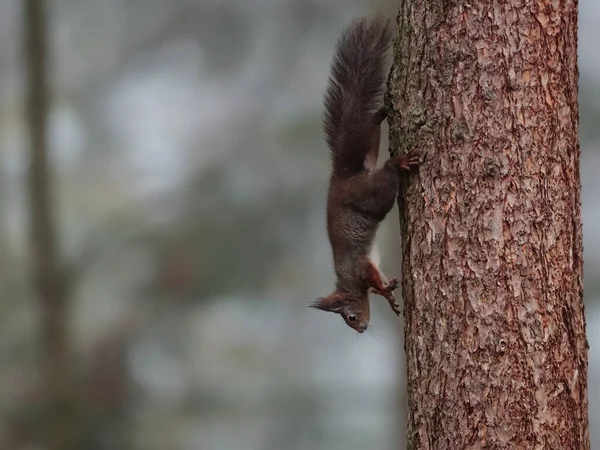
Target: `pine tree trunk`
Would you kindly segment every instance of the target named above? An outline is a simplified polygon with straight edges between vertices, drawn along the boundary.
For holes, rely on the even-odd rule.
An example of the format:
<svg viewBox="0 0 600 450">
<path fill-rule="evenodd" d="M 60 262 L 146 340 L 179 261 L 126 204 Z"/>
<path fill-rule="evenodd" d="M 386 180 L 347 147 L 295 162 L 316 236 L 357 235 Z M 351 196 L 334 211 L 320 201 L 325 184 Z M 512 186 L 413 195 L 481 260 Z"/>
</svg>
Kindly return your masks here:
<svg viewBox="0 0 600 450">
<path fill-rule="evenodd" d="M 412 175 L 407 196 L 400 200 L 403 237 L 403 284 L 409 408 L 408 449 L 589 449 L 587 382 L 587 347 L 582 290 L 582 248 L 578 135 L 577 0 L 473 0 L 467 3 L 450 0 L 403 1 L 400 8 L 394 66 L 389 80 L 390 142 L 393 153 L 414 147 L 427 152 L 418 174 Z"/>
</svg>

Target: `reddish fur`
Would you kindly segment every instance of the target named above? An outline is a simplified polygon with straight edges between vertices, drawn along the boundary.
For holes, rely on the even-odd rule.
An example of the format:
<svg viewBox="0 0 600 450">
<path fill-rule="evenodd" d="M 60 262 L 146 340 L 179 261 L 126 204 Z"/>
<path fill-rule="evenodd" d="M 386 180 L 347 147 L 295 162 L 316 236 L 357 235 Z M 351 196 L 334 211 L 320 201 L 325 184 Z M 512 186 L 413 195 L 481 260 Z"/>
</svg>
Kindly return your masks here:
<svg viewBox="0 0 600 450">
<path fill-rule="evenodd" d="M 381 122 L 386 118 L 386 111 L 381 105 L 381 96 L 385 74 L 384 66 L 386 52 L 390 44 L 391 28 L 387 21 L 379 18 L 372 20 L 362 19 L 354 22 L 344 30 L 337 45 L 325 100 L 325 133 L 332 156 L 332 168 L 328 195 L 327 214 L 327 228 L 332 250 L 337 281 L 335 292 L 318 300 L 311 306 L 340 314 L 349 326 L 361 333 L 367 328 L 370 316 L 368 295 L 370 290 L 386 298 L 396 314 L 400 313 L 399 305 L 395 301 L 393 293 L 399 283 L 395 278 L 388 282 L 368 257 L 379 224 L 393 207 L 399 190 L 398 176 L 401 171 L 406 171 L 418 164 L 418 155 L 414 153 L 389 158 L 382 169 L 375 169 L 379 150 Z"/>
</svg>

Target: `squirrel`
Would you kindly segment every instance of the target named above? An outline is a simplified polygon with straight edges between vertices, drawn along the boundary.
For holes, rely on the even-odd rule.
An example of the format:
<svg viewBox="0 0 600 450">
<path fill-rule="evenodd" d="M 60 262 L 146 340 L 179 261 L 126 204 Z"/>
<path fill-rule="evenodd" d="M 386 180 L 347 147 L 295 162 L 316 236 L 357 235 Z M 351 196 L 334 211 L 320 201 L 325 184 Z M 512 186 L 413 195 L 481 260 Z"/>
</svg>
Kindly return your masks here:
<svg viewBox="0 0 600 450">
<path fill-rule="evenodd" d="M 380 141 L 381 123 L 388 117 L 381 100 L 385 76 L 385 61 L 387 52 L 391 45 L 392 28 L 387 20 L 377 17 L 372 19 L 356 19 L 344 29 L 336 45 L 324 101 L 324 130 L 332 161 L 327 203 L 327 227 L 337 281 L 334 292 L 327 296 L 316 299 L 310 306 L 321 310 L 340 314 L 348 326 L 361 334 L 368 328 L 370 316 L 369 293 L 374 293 L 386 298 L 393 311 L 399 316 L 401 311 L 393 293 L 399 285 L 398 278 L 386 279 L 369 256 L 378 227 L 392 208 L 399 192 L 399 174 L 419 165 L 419 154 L 413 150 L 406 154 L 389 158 L 381 168 L 376 168 Z"/>
</svg>

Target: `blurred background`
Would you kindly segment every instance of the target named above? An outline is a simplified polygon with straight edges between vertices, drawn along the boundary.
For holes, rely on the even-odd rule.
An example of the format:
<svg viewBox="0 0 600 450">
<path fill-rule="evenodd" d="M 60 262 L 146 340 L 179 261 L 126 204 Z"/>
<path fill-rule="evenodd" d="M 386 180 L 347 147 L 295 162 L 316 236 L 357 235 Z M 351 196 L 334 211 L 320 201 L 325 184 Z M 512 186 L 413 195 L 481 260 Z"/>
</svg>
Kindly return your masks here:
<svg viewBox="0 0 600 450">
<path fill-rule="evenodd" d="M 64 450 L 213 450 L 402 449 L 406 415 L 402 327 L 383 299 L 373 301 L 374 315 L 369 333 L 358 337 L 339 317 L 307 308 L 307 303 L 333 289 L 333 276 L 324 221 L 329 162 L 321 129 L 322 99 L 334 43 L 342 27 L 354 16 L 381 10 L 395 16 L 398 0 L 52 0 L 46 4 L 51 92 L 48 132 L 52 171 L 51 212 L 55 221 L 59 256 L 64 270 L 64 302 L 54 317 L 43 312 L 31 283 L 32 251 L 29 226 L 33 206 L 28 195 L 28 122 L 23 100 L 28 89 L 23 52 L 23 17 L 19 0 L 0 0 L 0 450 L 46 449 L 43 428 L 54 419 L 71 438 Z M 589 394 L 592 442 L 600 442 L 600 279 L 600 160 L 600 54 L 595 43 L 600 41 L 600 4 L 594 0 L 580 0 L 580 88 L 586 315 L 590 350 Z M 393 211 L 379 236 L 383 267 L 388 274 L 400 273 L 397 216 Z M 62 361 L 59 418 L 44 415 L 44 386 L 57 366 L 42 363 L 51 351 Z M 56 345 L 47 342 L 49 319 L 58 324 Z"/>
</svg>

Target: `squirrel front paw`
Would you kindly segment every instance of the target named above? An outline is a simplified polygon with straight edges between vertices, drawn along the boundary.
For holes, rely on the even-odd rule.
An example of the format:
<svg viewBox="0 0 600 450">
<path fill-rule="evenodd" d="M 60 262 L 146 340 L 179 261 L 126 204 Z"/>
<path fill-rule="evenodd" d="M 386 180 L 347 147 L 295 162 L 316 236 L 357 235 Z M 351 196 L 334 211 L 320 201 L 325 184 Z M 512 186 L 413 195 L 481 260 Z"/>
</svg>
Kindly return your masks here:
<svg viewBox="0 0 600 450">
<path fill-rule="evenodd" d="M 389 280 L 385 287 L 386 287 L 386 291 L 392 292 L 397 289 L 399 285 L 399 281 L 398 278 L 394 277 Z"/>
<path fill-rule="evenodd" d="M 392 309 L 397 316 L 400 316 L 402 311 L 401 312 L 401 307 L 398 303 L 394 301 L 395 302 L 390 302 L 390 305 Z"/>
<path fill-rule="evenodd" d="M 393 289 L 397 288 L 398 283 L 396 279 L 394 284 L 389 284 L 388 287 L 385 292 L 380 293 L 388 302 L 393 311 L 395 312 L 397 316 L 400 316 L 401 312 L 401 308 L 399 304 L 396 302 L 395 297 L 393 293 Z M 394 286 L 393 288 L 391 287 Z"/>
<path fill-rule="evenodd" d="M 386 291 L 383 296 L 387 299 L 390 306 L 397 316 L 400 316 L 401 312 L 401 307 L 396 301 L 393 292 L 398 286 L 400 284 L 396 278 L 392 278 L 389 282 L 386 288 Z"/>
<path fill-rule="evenodd" d="M 374 289 L 373 292 L 385 298 L 396 315 L 400 317 L 401 311 L 401 307 L 396 301 L 394 296 L 393 291 L 397 289 L 399 285 L 398 279 L 394 277 L 389 280 L 385 286 L 383 290 L 378 290 Z"/>
</svg>

